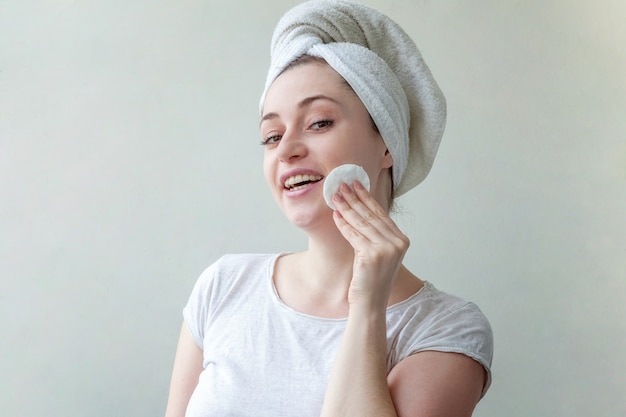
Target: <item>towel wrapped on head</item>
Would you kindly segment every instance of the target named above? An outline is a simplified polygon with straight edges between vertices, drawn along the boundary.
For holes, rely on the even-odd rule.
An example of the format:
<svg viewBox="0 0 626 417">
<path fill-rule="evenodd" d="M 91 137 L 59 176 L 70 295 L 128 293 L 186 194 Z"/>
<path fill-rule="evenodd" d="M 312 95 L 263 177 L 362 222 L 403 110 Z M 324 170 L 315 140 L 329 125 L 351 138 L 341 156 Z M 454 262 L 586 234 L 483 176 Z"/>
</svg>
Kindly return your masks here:
<svg viewBox="0 0 626 417">
<path fill-rule="evenodd" d="M 271 45 L 271 63 L 260 105 L 261 113 L 267 91 L 273 82 L 289 64 L 305 54 L 322 58 L 347 81 L 363 103 L 374 121 L 393 159 L 392 176 L 395 197 L 401 195 L 416 186 L 426 177 L 432 166 L 445 127 L 446 115 L 446 105 L 444 96 L 436 83 L 415 44 L 400 26 L 383 14 L 371 8 L 351 1 L 339 0 L 311 0 L 294 7 L 281 18 L 274 32 Z"/>
</svg>

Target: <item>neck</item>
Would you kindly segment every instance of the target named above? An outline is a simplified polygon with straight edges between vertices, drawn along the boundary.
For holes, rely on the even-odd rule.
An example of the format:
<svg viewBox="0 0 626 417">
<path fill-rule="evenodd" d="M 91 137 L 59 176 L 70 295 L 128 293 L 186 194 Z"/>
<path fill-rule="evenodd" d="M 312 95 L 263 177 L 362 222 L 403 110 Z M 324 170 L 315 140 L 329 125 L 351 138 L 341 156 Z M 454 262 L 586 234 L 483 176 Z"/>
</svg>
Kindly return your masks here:
<svg viewBox="0 0 626 417">
<path fill-rule="evenodd" d="M 298 311 L 322 317 L 347 317 L 348 311 L 348 294 L 353 272 L 354 250 L 337 229 L 331 218 L 323 226 L 318 223 L 313 233 L 312 229 L 307 230 L 309 237 L 309 245 L 307 250 L 288 257 L 279 266 L 280 273 L 275 276 L 275 282 L 279 295 L 285 303 Z M 403 300 L 413 294 L 421 288 L 422 282 L 402 266 L 389 299 L 389 303 L 395 303 Z"/>
<path fill-rule="evenodd" d="M 317 287 L 321 292 L 335 294 L 335 296 L 346 296 L 352 277 L 354 254 L 354 249 L 344 238 L 331 220 L 330 224 L 321 231 L 319 227 L 314 234 L 309 233 L 309 241 L 308 250 L 302 253 L 303 261 L 302 267 L 309 283 L 313 287 Z"/>
</svg>

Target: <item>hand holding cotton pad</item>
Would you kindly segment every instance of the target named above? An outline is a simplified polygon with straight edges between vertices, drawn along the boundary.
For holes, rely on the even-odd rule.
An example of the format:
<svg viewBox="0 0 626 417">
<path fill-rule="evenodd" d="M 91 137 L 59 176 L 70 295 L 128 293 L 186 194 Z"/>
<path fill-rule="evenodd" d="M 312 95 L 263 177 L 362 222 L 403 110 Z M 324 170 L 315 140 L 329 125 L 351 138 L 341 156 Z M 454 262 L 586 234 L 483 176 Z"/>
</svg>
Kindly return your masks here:
<svg viewBox="0 0 626 417">
<path fill-rule="evenodd" d="M 370 187 L 370 180 L 365 170 L 361 166 L 353 164 L 344 164 L 333 169 L 325 178 L 323 188 L 323 195 L 327 204 L 331 209 L 335 210 L 335 206 L 332 202 L 333 195 L 337 193 L 341 184 L 345 183 L 350 186 L 351 186 L 354 180 L 358 180 L 362 184 L 365 189 L 369 191 Z"/>
</svg>

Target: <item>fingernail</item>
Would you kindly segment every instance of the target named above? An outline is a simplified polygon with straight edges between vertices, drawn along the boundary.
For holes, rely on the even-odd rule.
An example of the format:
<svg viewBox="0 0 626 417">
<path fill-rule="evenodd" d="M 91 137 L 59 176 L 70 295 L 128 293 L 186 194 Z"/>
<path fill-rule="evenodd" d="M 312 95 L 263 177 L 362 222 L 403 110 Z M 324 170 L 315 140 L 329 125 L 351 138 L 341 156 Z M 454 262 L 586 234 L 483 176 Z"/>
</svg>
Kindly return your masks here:
<svg viewBox="0 0 626 417">
<path fill-rule="evenodd" d="M 342 183 L 340 187 L 340 189 L 341 193 L 348 194 L 352 192 L 351 188 L 346 184 L 344 183 Z"/>
<path fill-rule="evenodd" d="M 338 202 L 343 202 L 345 201 L 341 193 L 338 192 L 334 194 L 333 199 L 337 201 Z"/>
</svg>

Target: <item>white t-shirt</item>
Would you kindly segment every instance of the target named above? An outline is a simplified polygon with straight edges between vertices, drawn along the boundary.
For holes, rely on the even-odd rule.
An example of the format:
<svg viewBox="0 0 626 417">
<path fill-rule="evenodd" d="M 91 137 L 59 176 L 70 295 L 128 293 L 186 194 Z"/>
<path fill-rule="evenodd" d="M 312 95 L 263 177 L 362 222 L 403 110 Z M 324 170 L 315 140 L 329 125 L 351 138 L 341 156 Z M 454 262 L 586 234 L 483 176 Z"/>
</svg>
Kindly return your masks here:
<svg viewBox="0 0 626 417">
<path fill-rule="evenodd" d="M 277 254 L 225 255 L 212 265 L 199 277 L 183 313 L 192 336 L 203 351 L 203 372 L 189 402 L 186 417 L 230 416 L 245 417 L 319 417 L 328 378 L 347 319 L 320 318 L 298 312 L 285 305 L 277 295 L 272 278 Z M 421 290 L 409 298 L 387 308 L 388 371 L 404 358 L 419 351 L 432 350 L 465 354 L 483 365 L 489 377 L 483 392 L 487 390 L 491 380 L 490 372 L 493 344 L 492 333 L 488 321 L 476 305 L 438 290 L 427 281 Z"/>
</svg>

